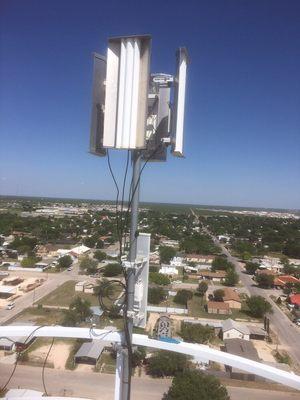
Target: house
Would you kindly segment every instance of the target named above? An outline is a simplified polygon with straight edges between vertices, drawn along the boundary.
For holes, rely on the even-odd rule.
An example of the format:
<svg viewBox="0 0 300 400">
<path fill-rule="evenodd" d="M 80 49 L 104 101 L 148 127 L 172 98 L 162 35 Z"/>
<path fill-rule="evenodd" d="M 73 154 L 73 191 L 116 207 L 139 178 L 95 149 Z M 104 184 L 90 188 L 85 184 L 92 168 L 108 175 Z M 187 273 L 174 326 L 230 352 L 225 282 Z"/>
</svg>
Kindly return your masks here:
<svg viewBox="0 0 300 400">
<path fill-rule="evenodd" d="M 77 258 L 80 256 L 85 255 L 87 255 L 90 251 L 91 249 L 89 247 L 82 245 L 75 247 L 70 250 L 70 254 Z"/>
<path fill-rule="evenodd" d="M 222 336 L 223 340 L 226 339 L 239 339 L 250 340 L 250 332 L 247 326 L 243 324 L 237 322 L 229 318 L 222 322 Z"/>
<path fill-rule="evenodd" d="M 227 303 L 231 309 L 236 309 L 240 310 L 241 309 L 241 305 L 242 303 L 239 295 L 237 291 L 233 289 L 228 287 L 224 287 L 224 289 L 221 289 L 224 291 L 223 302 Z"/>
<path fill-rule="evenodd" d="M 188 254 L 185 256 L 186 262 L 201 263 L 207 264 L 211 264 L 215 257 L 214 256 L 206 255 L 192 254 Z"/>
<path fill-rule="evenodd" d="M 80 281 L 75 284 L 75 291 L 78 292 L 91 293 L 93 294 L 96 286 L 94 283 L 86 281 Z"/>
<path fill-rule="evenodd" d="M 81 282 L 77 282 L 75 285 L 75 291 L 80 292 L 84 292 L 84 289 L 85 281 L 79 281 Z"/>
<path fill-rule="evenodd" d="M 150 252 L 150 257 L 149 262 L 150 264 L 159 265 L 160 263 L 160 257 L 158 252 L 156 251 L 151 253 Z"/>
<path fill-rule="evenodd" d="M 254 274 L 259 275 L 268 275 L 277 276 L 277 273 L 275 271 L 266 269 L 261 269 L 263 270 L 256 270 L 256 273 Z"/>
<path fill-rule="evenodd" d="M 70 249 L 57 249 L 56 254 L 57 257 L 59 258 L 69 254 L 70 253 Z"/>
<path fill-rule="evenodd" d="M 192 265 L 184 265 L 184 267 L 185 271 L 195 273 L 200 273 L 198 272 L 202 271 L 206 272 L 211 270 L 211 265 L 209 264 L 196 264 Z"/>
<path fill-rule="evenodd" d="M 84 287 L 84 293 L 87 293 L 94 294 L 95 288 L 95 284 L 93 283 L 89 282 L 85 284 Z"/>
<path fill-rule="evenodd" d="M 44 270 L 51 267 L 53 263 L 56 260 L 52 259 L 46 259 L 41 261 L 40 261 L 35 264 L 34 267 L 34 268 L 38 268 Z"/>
<path fill-rule="evenodd" d="M 261 259 L 259 267 L 261 269 L 265 269 L 274 271 L 276 273 L 281 273 L 283 270 L 284 266 L 281 262 L 279 258 L 265 256 L 263 257 L 265 258 Z"/>
<path fill-rule="evenodd" d="M 253 340 L 265 340 L 267 336 L 267 334 L 266 330 L 265 330 L 260 327 L 256 325 L 248 325 L 247 328 L 249 329 L 250 335 L 250 339 Z"/>
<path fill-rule="evenodd" d="M 74 358 L 75 363 L 81 363 L 85 364 L 96 365 L 98 360 L 100 357 L 107 343 L 99 340 L 93 340 L 95 341 L 87 342 L 83 343 L 75 355 Z"/>
<path fill-rule="evenodd" d="M 289 302 L 295 306 L 295 307 L 300 308 L 300 294 L 293 294 L 295 295 L 290 295 L 289 298 Z"/>
<path fill-rule="evenodd" d="M 172 257 L 174 258 L 170 260 L 170 265 L 176 267 L 180 267 L 184 265 L 183 260 L 183 258 L 181 257 Z"/>
<path fill-rule="evenodd" d="M 256 325 L 246 325 L 243 323 L 235 321 L 231 319 L 228 319 L 222 322 L 222 336 L 223 340 L 228 339 L 259 340 L 265 340 L 267 334 L 265 330 L 260 327 Z"/>
<path fill-rule="evenodd" d="M 0 299 L 7 299 L 16 294 L 17 290 L 17 288 L 13 286 L 1 285 L 0 286 Z"/>
<path fill-rule="evenodd" d="M 56 252 L 58 249 L 58 245 L 52 244 L 46 244 L 44 245 L 37 245 L 35 249 L 36 255 L 41 258 L 49 256 L 55 256 Z"/>
<path fill-rule="evenodd" d="M 227 243 L 229 242 L 231 238 L 229 237 L 231 236 L 225 235 L 218 235 L 217 237 L 220 242 Z"/>
<path fill-rule="evenodd" d="M 165 239 L 161 239 L 160 241 L 160 245 L 169 247 L 178 248 L 179 246 L 179 241 L 177 240 Z"/>
<path fill-rule="evenodd" d="M 260 359 L 256 350 L 252 342 L 247 340 L 239 339 L 225 339 L 224 342 L 225 344 L 224 351 L 228 353 L 246 358 L 255 361 L 260 362 Z M 243 371 L 237 368 L 225 365 L 225 369 L 229 372 L 232 379 L 236 379 L 250 381 L 254 381 L 256 378 L 255 374 Z"/>
<path fill-rule="evenodd" d="M 291 284 L 292 285 L 298 283 L 300 283 L 300 280 L 293 276 L 289 275 L 282 275 L 275 278 L 274 282 L 274 286 L 279 289 L 282 288 L 284 288 L 287 284 Z"/>
<path fill-rule="evenodd" d="M 159 268 L 159 273 L 170 276 L 178 275 L 178 271 L 176 267 L 164 264 L 163 263 L 160 269 Z"/>
<path fill-rule="evenodd" d="M 230 311 L 229 304 L 222 302 L 208 301 L 207 304 L 207 312 L 211 314 L 215 314 L 228 315 L 230 314 Z"/>
<path fill-rule="evenodd" d="M 226 277 L 226 272 L 224 271 L 218 271 L 214 272 L 202 270 L 198 274 L 200 278 L 207 280 L 211 280 L 215 282 L 223 282 Z"/>
</svg>

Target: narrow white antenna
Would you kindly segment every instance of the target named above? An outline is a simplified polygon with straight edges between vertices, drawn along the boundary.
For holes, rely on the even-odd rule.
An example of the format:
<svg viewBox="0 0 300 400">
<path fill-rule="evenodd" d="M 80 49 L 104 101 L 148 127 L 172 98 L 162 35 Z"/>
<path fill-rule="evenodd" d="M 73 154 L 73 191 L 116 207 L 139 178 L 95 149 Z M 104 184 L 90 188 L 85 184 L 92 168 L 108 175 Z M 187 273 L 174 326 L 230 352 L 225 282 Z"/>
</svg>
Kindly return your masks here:
<svg viewBox="0 0 300 400">
<path fill-rule="evenodd" d="M 172 125 L 173 127 L 173 139 L 172 152 L 174 156 L 183 157 L 183 147 L 184 125 L 185 103 L 186 87 L 188 56 L 187 50 L 184 48 L 179 48 L 177 52 L 177 71 L 175 81 L 175 88 L 174 109 Z"/>
</svg>

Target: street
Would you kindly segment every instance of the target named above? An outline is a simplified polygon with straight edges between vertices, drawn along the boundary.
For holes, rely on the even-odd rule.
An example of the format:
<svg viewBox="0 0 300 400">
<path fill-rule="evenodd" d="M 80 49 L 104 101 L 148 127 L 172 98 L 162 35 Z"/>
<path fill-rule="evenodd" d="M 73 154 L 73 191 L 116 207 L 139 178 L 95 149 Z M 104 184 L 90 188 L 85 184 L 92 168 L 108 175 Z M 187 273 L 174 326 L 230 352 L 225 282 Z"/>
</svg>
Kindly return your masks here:
<svg viewBox="0 0 300 400">
<path fill-rule="evenodd" d="M 54 290 L 59 286 L 71 278 L 65 274 L 61 273 L 59 274 L 48 274 L 48 278 L 42 285 L 31 291 L 23 295 L 19 298 L 14 301 L 15 307 L 11 310 L 7 310 L 4 308 L 0 309 L 0 325 L 4 325 L 15 316 L 17 315 L 25 309 L 32 306 L 34 302 L 36 302 Z M 47 278 L 46 277 L 46 273 L 43 273 L 43 277 Z M 31 276 L 35 273 L 31 273 L 30 277 Z M 20 272 L 18 275 L 20 276 Z"/>
<path fill-rule="evenodd" d="M 68 371 L 51 369 L 47 368 L 45 371 L 45 379 L 47 391 L 50 395 L 71 396 L 79 396 L 93 399 L 104 400 L 112 400 L 114 393 L 114 375 L 110 374 L 102 374 L 90 372 Z M 161 400 L 164 392 L 166 392 L 171 382 L 169 379 L 153 379 L 146 376 L 141 378 L 133 378 L 132 383 L 132 399 L 155 400 Z M 257 389 L 240 387 L 227 387 L 231 400 L 284 400 L 300 400 L 300 394 L 292 392 L 274 391 Z M 43 391 L 42 379 L 41 378 L 42 369 L 38 367 L 22 366 L 18 366 L 15 374 L 9 385 L 9 388 L 28 388 Z M 10 369 L 0 364 L 1 385 L 7 379 L 10 373 Z"/>
<path fill-rule="evenodd" d="M 247 290 L 249 295 L 259 295 L 264 297 L 272 305 L 273 311 L 269 316 L 273 331 L 277 334 L 282 345 L 286 347 L 294 361 L 300 365 L 300 331 L 298 327 L 290 321 L 290 320 L 285 314 L 275 303 L 269 296 L 268 291 L 257 287 L 254 283 L 250 275 L 244 273 L 242 265 L 237 258 L 232 256 L 226 247 L 219 242 L 211 233 L 207 231 L 211 236 L 215 244 L 221 248 L 223 254 L 225 254 L 230 262 L 234 264 L 240 280 Z"/>
</svg>

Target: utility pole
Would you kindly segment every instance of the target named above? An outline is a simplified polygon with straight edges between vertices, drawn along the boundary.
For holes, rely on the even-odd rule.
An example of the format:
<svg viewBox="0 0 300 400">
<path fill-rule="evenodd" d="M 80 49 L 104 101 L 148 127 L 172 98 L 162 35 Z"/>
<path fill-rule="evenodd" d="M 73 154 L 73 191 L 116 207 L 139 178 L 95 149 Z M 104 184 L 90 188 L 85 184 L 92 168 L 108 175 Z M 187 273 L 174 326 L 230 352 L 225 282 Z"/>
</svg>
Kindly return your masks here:
<svg viewBox="0 0 300 400">
<path fill-rule="evenodd" d="M 135 278 L 135 264 L 137 252 L 138 220 L 139 197 L 140 183 L 141 157 L 141 152 L 137 150 L 132 150 L 132 196 L 131 203 L 128 207 L 131 205 L 130 237 L 130 243 L 128 259 L 130 266 L 127 270 L 128 277 L 127 284 L 127 303 L 126 307 L 127 311 L 127 319 L 129 338 L 129 343 L 127 343 L 125 334 L 123 336 L 122 347 L 120 350 L 119 358 L 120 368 L 119 372 L 120 374 L 120 383 L 122 396 L 122 400 L 130 400 L 131 370 L 129 363 L 128 347 L 131 346 L 133 327 L 134 300 Z"/>
</svg>

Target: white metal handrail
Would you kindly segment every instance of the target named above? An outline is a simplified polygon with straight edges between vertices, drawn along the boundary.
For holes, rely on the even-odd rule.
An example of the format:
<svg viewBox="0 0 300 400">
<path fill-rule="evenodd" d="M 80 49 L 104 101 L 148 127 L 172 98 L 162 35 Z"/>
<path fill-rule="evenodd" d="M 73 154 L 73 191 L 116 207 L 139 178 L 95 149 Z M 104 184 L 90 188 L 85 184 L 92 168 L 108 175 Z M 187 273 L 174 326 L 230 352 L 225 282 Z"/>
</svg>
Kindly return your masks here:
<svg viewBox="0 0 300 400">
<path fill-rule="evenodd" d="M 293 388 L 300 390 L 300 376 L 295 374 L 284 371 L 271 366 L 254 361 L 238 356 L 210 348 L 209 346 L 183 342 L 173 343 L 152 339 L 145 335 L 137 334 L 133 334 L 133 344 L 158 349 L 172 351 L 197 357 L 198 359 L 209 360 L 220 363 L 249 372 Z M 7 337 L 11 338 L 23 336 L 29 336 L 34 330 L 33 337 L 77 338 L 82 339 L 102 340 L 117 343 L 121 343 L 122 333 L 108 330 L 99 329 L 53 326 L 38 327 L 34 326 L 0 326 L 0 337 Z"/>
</svg>

